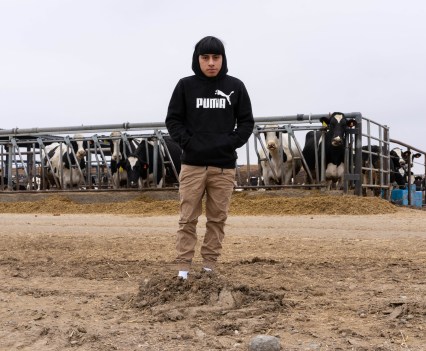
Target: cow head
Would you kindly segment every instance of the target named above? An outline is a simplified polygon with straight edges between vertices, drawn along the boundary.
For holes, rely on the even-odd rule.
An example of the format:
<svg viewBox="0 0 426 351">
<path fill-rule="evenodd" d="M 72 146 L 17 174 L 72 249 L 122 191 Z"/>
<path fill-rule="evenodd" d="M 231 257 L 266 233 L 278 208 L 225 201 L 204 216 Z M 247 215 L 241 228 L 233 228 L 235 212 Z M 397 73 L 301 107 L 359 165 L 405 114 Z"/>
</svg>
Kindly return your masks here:
<svg viewBox="0 0 426 351">
<path fill-rule="evenodd" d="M 390 178 L 391 182 L 397 184 L 395 185 L 404 186 L 406 182 L 405 179 L 405 172 L 404 168 L 405 164 L 406 164 L 404 159 L 402 157 L 402 150 L 399 148 L 395 148 L 390 151 Z"/>
<path fill-rule="evenodd" d="M 422 157 L 420 153 L 411 154 L 411 151 L 408 150 L 404 151 L 401 148 L 397 147 L 391 150 L 390 154 L 391 162 L 391 166 L 395 171 L 396 176 L 398 179 L 403 178 L 402 184 L 397 181 L 399 185 L 403 185 L 408 182 L 409 175 L 407 169 L 413 167 L 414 163 L 414 158 Z M 414 177 L 410 176 L 412 184 L 414 181 Z"/>
<path fill-rule="evenodd" d="M 403 152 L 401 148 L 395 147 L 397 148 L 393 148 L 390 153 L 391 159 L 394 164 L 396 168 L 404 167 L 406 164 L 406 159 L 409 159 L 409 154 L 406 153 L 408 152 Z"/>
<path fill-rule="evenodd" d="M 414 177 L 413 185 L 414 183 L 416 186 L 416 190 L 419 191 L 423 191 L 425 187 L 425 178 L 426 177 L 417 175 L 417 176 Z"/>
<path fill-rule="evenodd" d="M 332 146 L 339 146 L 343 145 L 345 139 L 345 135 L 348 128 L 356 127 L 357 123 L 355 119 L 347 119 L 343 113 L 339 112 L 333 112 L 329 117 L 325 117 L 319 118 L 323 125 L 327 127 L 328 131 L 327 133 L 331 139 Z"/>
<path fill-rule="evenodd" d="M 143 160 L 135 154 L 130 154 L 125 162 L 125 169 L 127 172 L 127 177 L 129 184 L 129 186 L 134 188 L 140 186 L 143 179 L 147 179 L 148 175 L 149 165 L 146 161 Z"/>
<path fill-rule="evenodd" d="M 402 157 L 406 164 L 410 163 L 410 166 L 411 168 L 414 164 L 414 159 L 416 158 L 420 158 L 422 155 L 419 153 L 414 153 L 412 154 L 410 150 L 405 150 L 407 151 L 402 152 Z"/>
<path fill-rule="evenodd" d="M 110 139 L 111 158 L 113 161 L 118 162 L 122 159 L 121 149 L 122 141 L 121 136 L 122 136 L 121 132 L 117 131 L 110 133 L 111 141 Z"/>
<path fill-rule="evenodd" d="M 277 131 L 265 131 L 267 132 L 263 132 L 267 149 L 271 151 L 278 150 L 279 150 L 280 141 L 279 140 L 279 132 Z M 275 129 L 279 127 L 276 125 L 271 125 L 269 126 L 265 126 L 264 129 Z"/>
<path fill-rule="evenodd" d="M 84 135 L 82 134 L 75 134 L 73 138 L 75 139 L 71 141 L 71 144 L 78 160 L 79 160 L 83 159 L 86 155 L 86 149 L 88 148 L 88 144 L 86 140 L 84 140 Z"/>
<path fill-rule="evenodd" d="M 391 168 L 391 172 L 394 171 L 390 176 L 394 175 L 396 183 L 399 185 L 405 185 L 410 180 L 411 184 L 414 184 L 415 178 L 412 171 L 411 173 L 408 172 L 409 167 L 413 167 L 414 163 L 414 158 L 418 158 L 423 155 L 419 153 L 412 154 L 410 150 L 405 150 L 404 152 L 401 148 L 397 147 L 391 150 L 390 152 Z"/>
<path fill-rule="evenodd" d="M 266 126 L 257 129 L 262 130 L 260 133 L 264 135 L 266 147 L 269 151 L 279 150 L 280 142 L 280 131 L 275 131 L 270 129 L 279 129 L 279 125 L 268 125 L 270 126 Z M 265 129 L 269 129 L 269 131 L 264 131 Z M 284 131 L 282 131 L 282 133 L 287 133 Z"/>
</svg>

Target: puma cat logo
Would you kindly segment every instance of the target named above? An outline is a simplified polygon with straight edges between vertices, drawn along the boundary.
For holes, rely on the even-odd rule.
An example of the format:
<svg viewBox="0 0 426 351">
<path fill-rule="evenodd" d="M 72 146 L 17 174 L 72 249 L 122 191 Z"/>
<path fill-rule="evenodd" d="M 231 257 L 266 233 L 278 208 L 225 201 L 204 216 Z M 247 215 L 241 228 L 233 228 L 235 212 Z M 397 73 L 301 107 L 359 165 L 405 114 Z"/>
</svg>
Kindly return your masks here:
<svg viewBox="0 0 426 351">
<path fill-rule="evenodd" d="M 226 98 L 229 104 L 230 105 L 231 105 L 230 96 L 235 92 L 233 91 L 228 95 L 224 93 L 220 90 L 216 90 L 215 93 L 215 95 L 218 95 Z"/>
</svg>

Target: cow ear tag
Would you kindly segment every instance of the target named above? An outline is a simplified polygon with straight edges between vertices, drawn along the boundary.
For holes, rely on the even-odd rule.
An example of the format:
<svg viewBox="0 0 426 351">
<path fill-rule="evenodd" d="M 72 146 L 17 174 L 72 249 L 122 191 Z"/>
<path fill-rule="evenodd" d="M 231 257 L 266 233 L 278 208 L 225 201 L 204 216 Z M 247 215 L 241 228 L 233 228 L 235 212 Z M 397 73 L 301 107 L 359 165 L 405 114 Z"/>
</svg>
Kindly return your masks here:
<svg viewBox="0 0 426 351">
<path fill-rule="evenodd" d="M 123 172 L 124 170 L 122 166 L 119 167 L 119 172 Z"/>
</svg>

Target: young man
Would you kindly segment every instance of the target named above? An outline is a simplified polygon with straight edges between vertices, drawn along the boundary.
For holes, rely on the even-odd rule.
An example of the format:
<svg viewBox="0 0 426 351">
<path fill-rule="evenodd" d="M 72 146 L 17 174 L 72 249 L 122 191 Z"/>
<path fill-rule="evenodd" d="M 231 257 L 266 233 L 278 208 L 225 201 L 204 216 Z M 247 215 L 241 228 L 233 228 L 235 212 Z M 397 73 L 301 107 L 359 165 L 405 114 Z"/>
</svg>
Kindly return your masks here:
<svg viewBox="0 0 426 351">
<path fill-rule="evenodd" d="M 234 186 L 237 154 L 236 149 L 244 145 L 253 131 L 254 123 L 250 99 L 244 84 L 238 79 L 227 75 L 227 62 L 223 43 L 215 37 L 209 36 L 200 40 L 196 45 L 193 55 L 192 68 L 195 75 L 181 79 L 173 92 L 169 105 L 166 120 L 166 125 L 171 137 L 182 147 L 182 166 L 179 178 L 180 210 L 179 228 L 177 232 L 177 254 L 178 276 L 186 280 L 191 266 L 197 240 L 196 227 L 198 219 L 202 212 L 202 197 L 206 196 L 206 216 L 207 220 L 204 241 L 201 248 L 204 271 L 212 271 L 221 253 L 225 222 L 227 218 L 231 197 Z"/>
</svg>

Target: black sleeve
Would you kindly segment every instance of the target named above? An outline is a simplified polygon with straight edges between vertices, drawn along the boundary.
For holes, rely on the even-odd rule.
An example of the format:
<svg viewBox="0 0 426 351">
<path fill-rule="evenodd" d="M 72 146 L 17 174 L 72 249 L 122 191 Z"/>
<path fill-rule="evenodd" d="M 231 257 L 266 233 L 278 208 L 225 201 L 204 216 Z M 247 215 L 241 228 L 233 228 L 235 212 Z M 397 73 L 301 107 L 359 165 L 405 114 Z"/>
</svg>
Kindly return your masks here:
<svg viewBox="0 0 426 351">
<path fill-rule="evenodd" d="M 183 87 L 183 83 L 179 81 L 174 90 L 171 99 L 169 103 L 168 110 L 165 122 L 169 133 L 172 139 L 178 143 L 183 149 L 189 141 L 191 136 L 188 132 L 185 126 L 185 118 L 186 113 L 185 96 Z"/>
<path fill-rule="evenodd" d="M 243 83 L 241 83 L 241 88 L 239 92 L 238 102 L 235 108 L 234 112 L 236 120 L 236 129 L 234 130 L 233 137 L 235 143 L 235 147 L 238 148 L 244 145 L 248 140 L 253 131 L 254 125 L 254 121 L 251 104 L 250 98 L 246 89 Z"/>
</svg>

